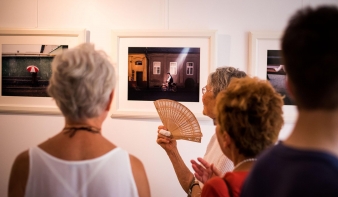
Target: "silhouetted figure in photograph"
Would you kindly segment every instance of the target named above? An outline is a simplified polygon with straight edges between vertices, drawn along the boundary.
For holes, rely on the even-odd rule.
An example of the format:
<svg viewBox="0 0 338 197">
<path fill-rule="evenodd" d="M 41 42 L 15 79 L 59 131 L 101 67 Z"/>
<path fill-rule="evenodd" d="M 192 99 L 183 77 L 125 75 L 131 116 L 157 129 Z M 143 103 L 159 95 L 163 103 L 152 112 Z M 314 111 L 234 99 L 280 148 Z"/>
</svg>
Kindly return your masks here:
<svg viewBox="0 0 338 197">
<path fill-rule="evenodd" d="M 173 86 L 173 78 L 170 73 L 167 73 L 168 77 L 167 80 L 168 86 L 168 90 L 171 91 Z"/>
</svg>

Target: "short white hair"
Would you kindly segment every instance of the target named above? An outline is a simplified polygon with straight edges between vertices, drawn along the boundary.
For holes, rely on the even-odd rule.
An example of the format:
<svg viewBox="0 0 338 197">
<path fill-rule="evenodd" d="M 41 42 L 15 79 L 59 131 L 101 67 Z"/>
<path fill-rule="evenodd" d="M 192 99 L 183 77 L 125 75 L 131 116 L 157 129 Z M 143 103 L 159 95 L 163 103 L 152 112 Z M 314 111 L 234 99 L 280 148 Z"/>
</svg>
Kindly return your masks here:
<svg viewBox="0 0 338 197">
<path fill-rule="evenodd" d="M 218 67 L 215 71 L 209 74 L 207 84 L 211 87 L 215 98 L 218 94 L 221 91 L 227 88 L 232 78 L 242 78 L 246 76 L 246 73 L 237 69 L 233 67 Z"/>
<path fill-rule="evenodd" d="M 66 51 L 59 55 L 55 56 L 51 65 L 52 67 L 52 73 L 47 90 L 49 95 L 53 97 L 64 116 L 70 120 L 77 121 L 99 116 L 105 109 L 107 107 L 110 95 L 115 86 L 115 69 L 108 59 L 107 55 L 102 51 L 95 51 L 94 44 L 85 43 Z"/>
</svg>

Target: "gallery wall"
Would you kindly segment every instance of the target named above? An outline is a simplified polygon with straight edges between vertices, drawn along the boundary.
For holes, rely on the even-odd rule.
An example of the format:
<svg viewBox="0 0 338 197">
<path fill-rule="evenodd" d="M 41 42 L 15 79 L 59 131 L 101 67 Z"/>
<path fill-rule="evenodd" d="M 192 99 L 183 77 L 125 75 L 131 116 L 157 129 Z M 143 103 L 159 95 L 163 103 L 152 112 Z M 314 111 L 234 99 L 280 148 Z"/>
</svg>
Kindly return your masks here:
<svg viewBox="0 0 338 197">
<path fill-rule="evenodd" d="M 102 49 L 112 57 L 112 46 L 111 29 L 125 30 L 129 29 L 140 30 L 188 30 L 192 31 L 205 30 L 217 30 L 217 44 L 216 57 L 217 66 L 232 66 L 244 71 L 248 71 L 248 36 L 250 31 L 282 31 L 285 27 L 290 16 L 298 9 L 308 5 L 315 6 L 323 4 L 333 4 L 338 6 L 338 0 L 257 0 L 253 1 L 211 0 L 145 0 L 141 1 L 135 0 L 32 0 L 0 0 L 0 28 L 51 29 L 85 28 L 88 32 L 88 41 L 94 43 L 97 49 Z M 175 196 L 186 196 L 178 182 L 171 164 L 164 150 L 156 144 L 157 126 L 161 124 L 160 119 L 113 119 L 108 117 L 103 126 L 103 135 L 116 144 L 142 160 L 146 170 L 150 184 L 152 196 L 170 197 Z M 17 154 L 41 142 L 58 133 L 65 126 L 62 116 L 54 115 L 9 114 L 0 112 L 0 196 L 7 196 L 8 180 L 11 166 Z M 204 135 L 201 143 L 178 141 L 178 148 L 185 163 L 191 168 L 189 159 L 194 159 L 199 156 L 203 156 L 208 142 L 214 131 L 214 127 L 211 121 L 200 121 L 201 128 Z M 279 138 L 284 139 L 288 136 L 293 126 L 293 121 L 289 121 L 284 125 Z"/>
</svg>

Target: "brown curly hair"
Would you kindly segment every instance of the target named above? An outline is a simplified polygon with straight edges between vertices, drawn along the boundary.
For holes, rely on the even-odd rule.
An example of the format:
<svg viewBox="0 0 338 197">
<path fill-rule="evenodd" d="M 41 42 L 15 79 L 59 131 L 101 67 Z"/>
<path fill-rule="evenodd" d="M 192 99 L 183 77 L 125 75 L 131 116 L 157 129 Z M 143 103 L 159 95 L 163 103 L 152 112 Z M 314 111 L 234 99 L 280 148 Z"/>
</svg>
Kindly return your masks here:
<svg viewBox="0 0 338 197">
<path fill-rule="evenodd" d="M 227 132 L 234 142 L 240 153 L 247 157 L 256 157 L 263 150 L 276 142 L 280 130 L 284 122 L 282 115 L 283 97 L 277 93 L 268 81 L 255 78 L 244 77 L 246 78 L 236 78 L 232 79 L 228 87 L 219 93 L 216 99 L 216 108 L 217 120 L 222 132 Z"/>
</svg>

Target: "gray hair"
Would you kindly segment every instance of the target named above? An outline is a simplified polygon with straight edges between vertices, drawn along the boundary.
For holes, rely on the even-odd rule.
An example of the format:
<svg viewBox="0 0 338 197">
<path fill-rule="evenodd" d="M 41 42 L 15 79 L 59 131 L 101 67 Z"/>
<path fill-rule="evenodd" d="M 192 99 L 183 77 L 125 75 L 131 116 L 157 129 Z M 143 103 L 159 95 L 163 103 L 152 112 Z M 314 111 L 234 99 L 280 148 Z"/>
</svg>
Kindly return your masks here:
<svg viewBox="0 0 338 197">
<path fill-rule="evenodd" d="M 82 120 L 99 116 L 105 109 L 107 107 L 111 92 L 114 90 L 115 84 L 115 70 L 113 66 L 109 61 L 106 54 L 102 51 L 96 51 L 93 44 L 85 43 L 66 51 L 61 54 L 54 57 L 52 64 L 52 73 L 47 90 L 49 95 L 55 100 L 57 105 L 65 117 L 71 120 L 76 121 Z"/>
<path fill-rule="evenodd" d="M 218 93 L 226 88 L 229 84 L 231 79 L 234 78 L 242 78 L 246 76 L 247 76 L 245 72 L 239 70 L 233 67 L 218 67 L 215 72 L 210 73 L 208 77 L 208 84 L 212 89 L 214 96 L 215 97 L 216 97 Z"/>
</svg>

